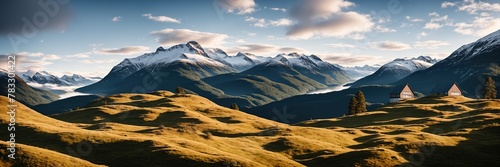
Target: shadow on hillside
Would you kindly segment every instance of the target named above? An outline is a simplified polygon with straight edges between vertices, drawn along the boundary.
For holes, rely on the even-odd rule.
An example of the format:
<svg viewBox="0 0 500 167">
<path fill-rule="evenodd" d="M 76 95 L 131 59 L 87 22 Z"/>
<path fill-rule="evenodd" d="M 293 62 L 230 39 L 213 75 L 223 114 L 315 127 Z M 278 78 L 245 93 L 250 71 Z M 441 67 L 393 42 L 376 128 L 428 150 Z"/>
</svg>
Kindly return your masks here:
<svg viewBox="0 0 500 167">
<path fill-rule="evenodd" d="M 410 163 L 404 165 L 431 166 L 455 167 L 460 166 L 500 166 L 500 154 L 498 154 L 498 150 L 500 150 L 500 133 L 500 126 L 491 126 L 481 129 L 472 131 L 468 134 L 459 136 L 467 137 L 467 140 L 461 141 L 455 146 L 446 146 L 442 147 L 438 146 L 426 146 L 427 150 L 421 149 L 421 152 L 416 154 L 405 156 L 409 159 Z M 415 157 L 411 159 L 408 157 Z"/>
</svg>

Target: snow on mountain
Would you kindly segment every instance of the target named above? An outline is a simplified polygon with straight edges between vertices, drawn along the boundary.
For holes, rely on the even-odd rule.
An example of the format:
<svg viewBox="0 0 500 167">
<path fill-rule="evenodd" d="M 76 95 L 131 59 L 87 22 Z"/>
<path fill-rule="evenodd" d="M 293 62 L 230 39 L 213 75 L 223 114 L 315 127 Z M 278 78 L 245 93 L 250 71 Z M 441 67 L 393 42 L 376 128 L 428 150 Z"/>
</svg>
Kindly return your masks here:
<svg viewBox="0 0 500 167">
<path fill-rule="evenodd" d="M 387 70 L 401 70 L 413 72 L 421 70 L 426 69 L 438 62 L 438 60 L 434 59 L 429 56 L 420 56 L 416 58 L 399 58 L 392 61 L 382 66 L 380 69 Z"/>
<path fill-rule="evenodd" d="M 488 35 L 483 37 L 476 41 L 462 46 L 458 49 L 453 52 L 449 57 L 445 59 L 442 63 L 448 64 L 459 64 L 474 57 L 479 54 L 489 52 L 495 49 L 500 46 L 500 30 L 498 30 Z"/>
<path fill-rule="evenodd" d="M 30 70 L 27 71 L 18 73 L 18 76 L 22 78 L 23 80 L 29 84 L 35 83 L 38 84 L 52 84 L 60 86 L 70 86 L 87 85 L 95 82 L 98 80 L 93 79 L 89 79 L 80 75 L 76 74 L 70 75 L 63 75 L 62 77 L 58 77 L 46 71 L 41 71 L 37 72 Z"/>
<path fill-rule="evenodd" d="M 428 56 L 420 56 L 415 58 L 399 58 L 392 61 L 380 67 L 377 71 L 372 74 L 358 80 L 351 84 L 350 83 L 351 87 L 356 87 L 366 85 L 370 85 L 374 84 L 381 85 L 390 84 L 399 80 L 417 71 L 424 70 L 432 66 L 439 61 Z"/>
<path fill-rule="evenodd" d="M 376 64 L 378 65 L 369 66 L 371 65 L 358 66 L 350 67 L 345 67 L 337 64 L 333 64 L 336 66 L 345 71 L 348 76 L 355 79 L 364 77 L 372 74 L 380 68 L 380 65 Z"/>
<path fill-rule="evenodd" d="M 308 56 L 304 54 L 300 54 L 293 52 L 295 53 L 284 54 L 280 54 L 273 58 L 263 63 L 267 66 L 278 65 L 282 65 L 292 67 L 303 67 L 309 69 L 320 67 L 330 66 L 334 66 L 331 64 L 323 61 L 318 57 L 314 55 L 312 55 Z"/>
<path fill-rule="evenodd" d="M 243 71 L 252 67 L 256 65 L 271 59 L 271 58 L 268 57 L 256 56 L 250 53 L 243 53 L 239 52 L 236 56 L 227 56 L 222 59 L 224 61 L 230 64 L 231 66 L 240 71 Z"/>
</svg>

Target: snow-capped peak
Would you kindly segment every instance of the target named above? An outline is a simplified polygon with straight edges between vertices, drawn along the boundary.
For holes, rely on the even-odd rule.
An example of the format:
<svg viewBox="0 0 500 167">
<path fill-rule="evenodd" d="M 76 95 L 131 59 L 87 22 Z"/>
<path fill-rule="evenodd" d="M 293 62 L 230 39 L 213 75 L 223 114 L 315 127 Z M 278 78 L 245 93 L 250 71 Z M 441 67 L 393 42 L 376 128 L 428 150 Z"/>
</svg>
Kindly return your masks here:
<svg viewBox="0 0 500 167">
<path fill-rule="evenodd" d="M 389 69 L 394 70 L 404 70 L 414 72 L 416 71 L 425 69 L 433 65 L 439 61 L 428 56 L 418 56 L 420 57 L 412 58 L 398 58 L 382 66 L 381 69 L 385 69 L 385 70 Z"/>
<path fill-rule="evenodd" d="M 299 54 L 295 52 L 293 53 L 286 54 L 284 53 L 280 54 L 270 60 L 268 63 L 270 65 L 276 64 L 290 66 L 296 66 L 308 68 L 313 68 L 319 66 L 332 65 L 328 63 L 323 61 L 318 57 L 314 55 L 306 56 L 308 55 L 303 54 Z"/>
<path fill-rule="evenodd" d="M 457 64 L 474 57 L 479 54 L 482 53 L 488 52 L 500 46 L 500 29 L 487 35 L 474 42 L 461 46 L 460 48 L 455 51 L 447 58 L 442 62 L 444 63 Z"/>
</svg>

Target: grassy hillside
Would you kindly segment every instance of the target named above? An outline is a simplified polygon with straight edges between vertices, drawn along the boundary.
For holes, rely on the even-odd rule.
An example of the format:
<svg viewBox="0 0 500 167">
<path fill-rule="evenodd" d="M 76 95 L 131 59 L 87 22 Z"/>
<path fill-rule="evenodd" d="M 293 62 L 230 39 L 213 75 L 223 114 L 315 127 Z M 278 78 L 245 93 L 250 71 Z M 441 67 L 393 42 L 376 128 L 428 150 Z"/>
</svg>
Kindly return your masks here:
<svg viewBox="0 0 500 167">
<path fill-rule="evenodd" d="M 413 163 L 412 155 L 419 155 L 419 150 L 432 146 L 432 154 L 426 155 L 422 165 L 429 166 L 475 166 L 480 165 L 495 166 L 499 157 L 494 150 L 498 150 L 500 141 L 498 133 L 500 101 L 476 101 L 464 98 L 443 98 L 423 99 L 387 106 L 377 111 L 358 116 L 302 122 L 294 126 L 279 123 L 220 106 L 202 97 L 194 95 L 176 95 L 170 92 L 160 91 L 147 94 L 119 94 L 101 98 L 92 102 L 86 107 L 75 111 L 47 117 L 20 104 L 16 133 L 31 136 L 16 138 L 20 144 L 34 150 L 22 152 L 29 159 L 19 165 L 31 166 L 49 159 L 35 153 L 39 150 L 44 150 L 52 157 L 57 157 L 60 164 L 82 163 L 78 166 L 104 165 L 109 166 L 162 166 L 166 164 L 170 166 L 323 166 L 327 165 L 346 166 L 394 166 Z M 0 114 L 1 126 L 6 126 L 8 119 L 7 114 Z M 0 108 L 5 111 L 6 102 L 5 97 L 1 97 Z M 0 164 L 9 164 L 15 161 L 0 159 Z M 8 139 L 7 134 L 0 133 L 0 139 Z"/>
<path fill-rule="evenodd" d="M 15 94 L 16 98 L 15 99 L 26 105 L 33 106 L 35 105 L 49 103 L 58 99 L 59 99 L 59 96 L 49 91 L 31 87 L 23 80 L 19 77 L 15 75 L 16 90 Z M 7 81 L 9 78 L 5 75 L 0 75 L 0 95 L 5 96 L 7 96 L 8 92 L 7 87 L 8 82 Z"/>
</svg>

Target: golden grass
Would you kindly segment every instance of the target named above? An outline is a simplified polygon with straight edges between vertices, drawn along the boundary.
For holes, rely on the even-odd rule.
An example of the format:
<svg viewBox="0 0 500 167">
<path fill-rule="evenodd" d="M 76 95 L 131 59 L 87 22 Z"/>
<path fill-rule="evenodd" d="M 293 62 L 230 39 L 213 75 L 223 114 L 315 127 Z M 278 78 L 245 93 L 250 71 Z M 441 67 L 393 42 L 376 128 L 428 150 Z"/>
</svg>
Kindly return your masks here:
<svg viewBox="0 0 500 167">
<path fill-rule="evenodd" d="M 500 141 L 498 133 L 492 132 L 500 127 L 499 119 L 500 101 L 491 101 L 475 100 L 462 97 L 428 97 L 385 106 L 375 111 L 364 114 L 339 118 L 305 121 L 293 126 L 279 123 L 220 106 L 202 97 L 194 95 L 176 95 L 170 92 L 160 91 L 147 94 L 121 94 L 104 97 L 93 102 L 87 107 L 70 112 L 46 117 L 22 105 L 18 109 L 17 134 L 30 134 L 29 138 L 18 137 L 18 143 L 27 144 L 19 146 L 35 150 L 44 150 L 47 157 L 43 157 L 33 151 L 23 152 L 27 161 L 23 161 L 22 165 L 46 164 L 53 161 L 62 164 L 99 164 L 111 166 L 183 166 L 379 166 L 395 166 L 408 164 L 437 166 L 476 165 L 475 159 L 486 162 L 480 165 L 490 166 L 498 162 L 492 160 L 500 158 L 496 152 L 484 148 L 498 148 Z M 465 150 L 478 155 L 474 156 L 453 155 L 461 157 L 456 160 L 446 154 L 448 150 Z M 76 149 L 83 146 L 92 148 L 88 155 L 82 156 L 69 153 L 67 148 Z M 6 125 L 8 118 L 5 114 L 0 114 L 1 126 Z M 0 108 L 5 109 L 6 103 L 5 97 L 1 97 Z M 0 165 L 9 165 L 10 161 L 2 159 Z M 423 161 L 416 161 L 414 157 L 423 155 Z M 0 138 L 8 138 L 6 134 L 0 133 Z"/>
</svg>

